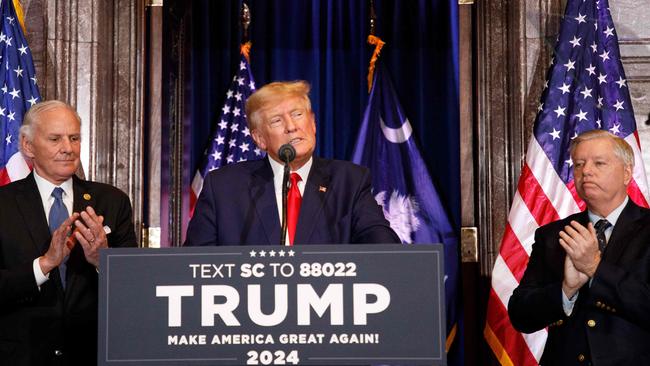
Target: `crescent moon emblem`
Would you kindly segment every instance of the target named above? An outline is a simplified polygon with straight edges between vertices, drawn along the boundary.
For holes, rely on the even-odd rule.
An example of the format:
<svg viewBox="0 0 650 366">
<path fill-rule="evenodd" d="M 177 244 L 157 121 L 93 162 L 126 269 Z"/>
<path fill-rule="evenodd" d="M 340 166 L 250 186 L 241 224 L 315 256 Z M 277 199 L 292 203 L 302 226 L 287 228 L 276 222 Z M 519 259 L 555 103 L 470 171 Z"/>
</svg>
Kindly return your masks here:
<svg viewBox="0 0 650 366">
<path fill-rule="evenodd" d="M 411 137 L 413 130 L 407 118 L 400 128 L 391 128 L 387 126 L 382 118 L 380 116 L 380 123 L 381 129 L 386 139 L 391 142 L 396 144 L 405 142 Z"/>
</svg>

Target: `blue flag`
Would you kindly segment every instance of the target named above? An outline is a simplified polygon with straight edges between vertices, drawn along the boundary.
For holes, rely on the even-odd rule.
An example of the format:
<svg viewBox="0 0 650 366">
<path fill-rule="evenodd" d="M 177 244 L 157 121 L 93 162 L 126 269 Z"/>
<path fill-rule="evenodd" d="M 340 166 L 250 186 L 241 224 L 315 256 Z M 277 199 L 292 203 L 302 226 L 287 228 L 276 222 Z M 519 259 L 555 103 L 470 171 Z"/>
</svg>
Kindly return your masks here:
<svg viewBox="0 0 650 366">
<path fill-rule="evenodd" d="M 458 296 L 459 265 L 458 256 L 458 238 L 444 210 L 424 162 L 414 141 L 412 128 L 400 105 L 389 76 L 382 64 L 378 61 L 368 103 L 352 159 L 356 163 L 371 168 L 373 179 L 373 193 L 378 203 L 383 207 L 384 215 L 404 244 L 431 243 L 440 243 L 444 244 L 445 260 L 445 288 L 448 346 L 459 328 L 458 322 L 461 311 Z"/>
</svg>

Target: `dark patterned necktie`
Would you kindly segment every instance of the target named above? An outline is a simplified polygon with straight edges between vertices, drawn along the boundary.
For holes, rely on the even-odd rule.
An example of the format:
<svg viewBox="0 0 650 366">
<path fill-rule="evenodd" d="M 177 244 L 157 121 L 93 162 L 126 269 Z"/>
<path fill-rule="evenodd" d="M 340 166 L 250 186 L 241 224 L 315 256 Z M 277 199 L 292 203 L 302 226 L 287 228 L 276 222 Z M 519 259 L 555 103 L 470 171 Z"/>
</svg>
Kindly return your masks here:
<svg viewBox="0 0 650 366">
<path fill-rule="evenodd" d="M 600 219 L 595 225 L 596 234 L 598 242 L 599 249 L 602 253 L 603 252 L 607 244 L 605 233 L 606 230 L 611 226 L 613 226 L 605 219 Z"/>
<path fill-rule="evenodd" d="M 49 228 L 52 235 L 57 228 L 67 219 L 69 215 L 67 209 L 64 204 L 62 199 L 62 195 L 64 191 L 61 187 L 56 187 L 51 194 L 52 197 L 54 197 L 54 201 L 50 209 L 49 216 Z M 59 271 L 63 287 L 65 290 L 66 266 L 66 258 L 59 266 Z"/>
</svg>

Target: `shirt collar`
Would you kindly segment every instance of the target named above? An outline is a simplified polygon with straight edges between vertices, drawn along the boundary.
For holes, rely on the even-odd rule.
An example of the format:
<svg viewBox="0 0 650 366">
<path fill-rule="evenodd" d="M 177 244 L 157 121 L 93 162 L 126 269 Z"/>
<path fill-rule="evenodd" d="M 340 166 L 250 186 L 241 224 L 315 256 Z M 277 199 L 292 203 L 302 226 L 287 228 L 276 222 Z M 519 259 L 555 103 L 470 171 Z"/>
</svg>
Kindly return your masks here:
<svg viewBox="0 0 650 366">
<path fill-rule="evenodd" d="M 281 185 L 284 172 L 284 165 L 276 161 L 272 158 L 268 157 L 272 170 L 273 170 L 274 180 L 280 179 L 280 185 Z M 303 182 L 306 182 L 306 178 L 308 177 L 313 161 L 313 157 L 309 157 L 311 158 L 300 168 L 296 171 L 291 171 L 297 173 L 301 178 Z"/>
<path fill-rule="evenodd" d="M 51 197 L 52 192 L 54 188 L 59 187 L 63 189 L 65 197 L 66 196 L 72 197 L 72 183 L 73 179 L 71 177 L 60 185 L 58 186 L 52 183 L 39 175 L 34 168 L 33 173 L 41 198 L 43 202 L 47 202 Z"/>
<path fill-rule="evenodd" d="M 614 227 L 620 215 L 627 204 L 629 200 L 629 196 L 626 196 L 623 202 L 606 217 L 604 218 Z M 599 220 L 603 218 L 588 210 L 588 214 L 590 221 L 594 224 L 598 222 Z"/>
</svg>

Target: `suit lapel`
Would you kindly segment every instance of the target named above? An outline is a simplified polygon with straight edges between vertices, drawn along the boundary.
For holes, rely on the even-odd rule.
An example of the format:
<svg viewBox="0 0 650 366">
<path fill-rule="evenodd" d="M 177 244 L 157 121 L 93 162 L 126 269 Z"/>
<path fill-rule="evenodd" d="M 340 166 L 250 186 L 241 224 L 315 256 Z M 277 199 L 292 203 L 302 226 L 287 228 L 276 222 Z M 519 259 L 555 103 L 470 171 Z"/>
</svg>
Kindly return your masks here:
<svg viewBox="0 0 650 366">
<path fill-rule="evenodd" d="M 257 212 L 257 215 L 262 223 L 268 244 L 280 244 L 281 224 L 278 212 L 278 208 L 276 200 L 273 176 L 273 172 L 267 157 L 263 162 L 260 168 L 254 171 L 252 175 L 252 182 L 250 190 L 251 199 Z"/>
<path fill-rule="evenodd" d="M 324 160 L 314 157 L 312 166 L 310 170 L 309 176 L 306 182 L 297 225 L 295 243 L 300 244 L 307 244 L 310 240 L 311 234 L 315 228 L 324 203 L 329 193 L 328 191 L 330 179 L 330 173 L 327 164 Z"/>
<path fill-rule="evenodd" d="M 43 205 L 37 185 L 34 178 L 33 173 L 30 173 L 27 178 L 23 180 L 15 197 L 18 210 L 23 217 L 23 222 L 27 223 L 30 235 L 35 248 L 39 255 L 43 254 L 48 248 L 51 235 L 49 229 Z"/>
<path fill-rule="evenodd" d="M 638 206 L 630 199 L 621 213 L 613 230 L 603 255 L 604 260 L 610 263 L 616 263 L 629 245 L 633 242 L 636 234 L 642 228 L 638 226 L 643 222 L 639 220 L 642 216 L 642 213 Z"/>
<path fill-rule="evenodd" d="M 88 206 L 95 207 L 95 199 L 93 193 L 89 188 L 85 181 L 73 176 L 73 212 L 82 213 Z M 77 243 L 71 252 L 67 263 L 68 271 L 66 289 L 67 292 L 74 288 L 74 284 L 79 271 L 78 268 L 83 268 L 87 262 L 81 244 Z"/>
</svg>

